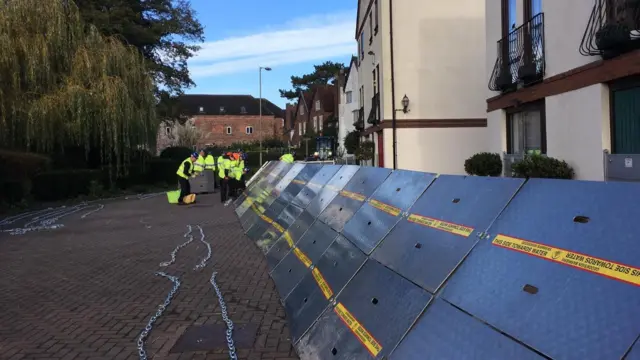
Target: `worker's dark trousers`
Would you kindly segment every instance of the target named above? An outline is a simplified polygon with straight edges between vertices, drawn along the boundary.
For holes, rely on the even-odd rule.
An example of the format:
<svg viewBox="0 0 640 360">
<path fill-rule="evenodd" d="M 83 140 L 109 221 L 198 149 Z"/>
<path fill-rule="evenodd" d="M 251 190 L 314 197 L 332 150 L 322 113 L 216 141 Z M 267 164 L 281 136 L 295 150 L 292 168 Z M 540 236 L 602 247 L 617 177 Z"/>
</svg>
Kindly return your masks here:
<svg viewBox="0 0 640 360">
<path fill-rule="evenodd" d="M 238 183 L 238 181 L 234 178 L 230 178 L 229 181 L 229 196 L 233 199 L 235 199 L 237 195 Z"/>
<path fill-rule="evenodd" d="M 180 196 L 178 200 L 180 204 L 181 203 L 183 202 L 183 198 L 188 195 L 191 194 L 190 184 L 189 180 L 181 177 L 179 177 L 180 192 Z"/>
<path fill-rule="evenodd" d="M 220 184 L 221 202 L 225 203 L 224 202 L 228 200 L 229 184 L 229 180 L 226 180 L 222 178 L 220 180 Z"/>
</svg>

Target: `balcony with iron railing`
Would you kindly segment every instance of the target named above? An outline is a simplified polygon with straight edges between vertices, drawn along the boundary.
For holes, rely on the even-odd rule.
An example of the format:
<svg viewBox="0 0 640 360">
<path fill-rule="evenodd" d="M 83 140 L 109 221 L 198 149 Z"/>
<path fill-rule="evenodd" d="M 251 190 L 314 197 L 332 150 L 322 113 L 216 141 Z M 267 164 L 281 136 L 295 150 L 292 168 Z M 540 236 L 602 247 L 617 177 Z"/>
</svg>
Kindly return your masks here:
<svg viewBox="0 0 640 360">
<path fill-rule="evenodd" d="M 379 123 L 380 123 L 380 106 L 379 97 L 380 99 L 379 92 L 372 97 L 371 103 L 371 107 L 370 112 L 367 119 L 367 123 L 370 124 L 375 125 Z"/>
<path fill-rule="evenodd" d="M 357 119 L 354 121 L 353 125 L 355 128 L 355 129 L 359 131 L 364 130 L 364 109 L 362 106 L 358 111 Z"/>
<path fill-rule="evenodd" d="M 580 53 L 585 56 L 595 56 L 600 55 L 605 59 L 612 58 L 627 52 L 640 48 L 640 0 L 595 0 L 595 4 L 593 8 L 584 34 L 580 46 Z"/>
<path fill-rule="evenodd" d="M 527 86 L 543 80 L 545 69 L 544 22 L 544 13 L 539 13 L 523 24 L 509 33 L 505 38 L 500 39 L 497 43 L 497 57 L 489 84 L 489 89 L 493 91 L 507 92 L 515 90 L 520 86 Z"/>
</svg>

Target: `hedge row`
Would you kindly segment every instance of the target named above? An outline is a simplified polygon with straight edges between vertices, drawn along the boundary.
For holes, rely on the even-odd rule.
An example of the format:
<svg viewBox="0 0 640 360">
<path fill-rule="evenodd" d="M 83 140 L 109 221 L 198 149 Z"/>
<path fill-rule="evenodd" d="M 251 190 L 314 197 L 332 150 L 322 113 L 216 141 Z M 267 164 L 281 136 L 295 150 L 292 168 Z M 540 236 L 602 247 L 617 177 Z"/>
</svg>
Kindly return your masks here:
<svg viewBox="0 0 640 360">
<path fill-rule="evenodd" d="M 92 169 L 66 170 L 49 171 L 38 174 L 33 180 L 33 186 L 31 194 L 37 201 L 52 201 L 72 198 L 89 195 L 102 196 L 106 190 L 121 189 L 129 189 L 143 191 L 148 185 L 173 185 L 176 181 L 176 170 L 178 165 L 172 160 L 155 158 L 142 165 L 132 165 L 122 169 L 123 173 L 116 177 L 115 169 L 104 168 L 96 170 Z"/>
</svg>

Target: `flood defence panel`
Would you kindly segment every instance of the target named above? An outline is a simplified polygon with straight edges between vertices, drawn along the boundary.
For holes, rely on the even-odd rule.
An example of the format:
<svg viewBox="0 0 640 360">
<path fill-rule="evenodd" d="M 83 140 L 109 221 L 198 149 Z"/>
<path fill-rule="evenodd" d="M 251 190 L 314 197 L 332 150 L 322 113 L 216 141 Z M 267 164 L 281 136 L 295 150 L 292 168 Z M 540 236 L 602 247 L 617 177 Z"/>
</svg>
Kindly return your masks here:
<svg viewBox="0 0 640 360">
<path fill-rule="evenodd" d="M 640 333 L 640 245 L 637 235 L 640 231 L 640 208 L 633 199 L 640 198 L 640 188 L 637 184 L 539 179 L 529 179 L 488 232 L 490 236 L 479 243 L 444 286 L 442 295 L 444 299 L 549 357 L 556 359 L 618 359 L 623 357 Z"/>
<path fill-rule="evenodd" d="M 404 170 L 396 170 L 378 187 L 368 200 L 364 203 L 344 226 L 342 233 L 365 253 L 370 254 L 377 245 L 389 232 L 418 198 L 432 182 L 436 178 L 435 174 L 424 173 Z"/>
<path fill-rule="evenodd" d="M 521 179 L 495 178 L 474 176 L 470 177 L 450 175 L 440 175 L 415 203 L 409 211 L 409 215 L 400 221 L 384 240 L 372 256 L 377 260 L 429 291 L 434 293 L 479 240 L 478 235 L 484 233 L 525 181 Z"/>
</svg>

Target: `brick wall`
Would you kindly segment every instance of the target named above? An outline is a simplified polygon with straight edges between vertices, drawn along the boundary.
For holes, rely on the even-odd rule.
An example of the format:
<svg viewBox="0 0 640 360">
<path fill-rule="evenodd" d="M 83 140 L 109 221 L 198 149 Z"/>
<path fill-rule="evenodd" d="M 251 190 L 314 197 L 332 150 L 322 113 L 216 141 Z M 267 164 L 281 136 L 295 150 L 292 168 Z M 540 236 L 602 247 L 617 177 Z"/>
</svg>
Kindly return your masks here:
<svg viewBox="0 0 640 360">
<path fill-rule="evenodd" d="M 259 140 L 260 117 L 253 115 L 203 115 L 195 117 L 195 125 L 203 132 L 204 137 L 200 146 L 209 144 L 222 145 L 226 146 L 236 142 L 250 142 Z M 271 115 L 262 115 L 262 139 L 277 137 L 282 138 L 283 119 L 276 118 Z M 251 127 L 252 131 L 249 135 L 247 132 L 247 127 Z M 231 134 L 227 134 L 227 127 L 231 127 Z"/>
</svg>

